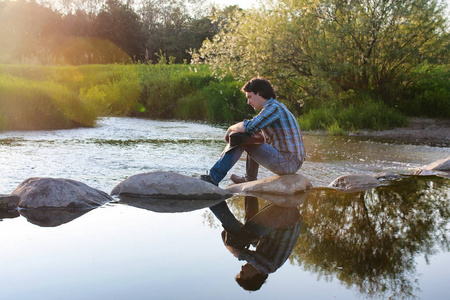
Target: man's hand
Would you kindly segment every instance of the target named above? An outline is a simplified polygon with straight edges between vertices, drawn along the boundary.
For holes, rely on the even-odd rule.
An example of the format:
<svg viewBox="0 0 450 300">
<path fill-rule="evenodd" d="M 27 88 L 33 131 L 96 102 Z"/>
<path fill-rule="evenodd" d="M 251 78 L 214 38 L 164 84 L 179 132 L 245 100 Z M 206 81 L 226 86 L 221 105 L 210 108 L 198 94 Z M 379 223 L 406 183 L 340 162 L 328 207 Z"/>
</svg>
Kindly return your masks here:
<svg viewBox="0 0 450 300">
<path fill-rule="evenodd" d="M 225 140 L 228 144 L 229 140 L 229 135 L 234 132 L 240 132 L 244 133 L 245 131 L 244 123 L 243 122 L 239 122 L 229 127 L 225 135 Z"/>
</svg>

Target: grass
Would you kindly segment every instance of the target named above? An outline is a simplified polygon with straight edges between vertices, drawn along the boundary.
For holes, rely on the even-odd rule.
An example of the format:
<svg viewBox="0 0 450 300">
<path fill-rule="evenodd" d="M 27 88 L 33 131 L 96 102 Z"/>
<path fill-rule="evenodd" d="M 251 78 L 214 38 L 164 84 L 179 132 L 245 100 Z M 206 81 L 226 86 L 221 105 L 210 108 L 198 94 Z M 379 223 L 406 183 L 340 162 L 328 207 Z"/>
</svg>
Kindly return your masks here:
<svg viewBox="0 0 450 300">
<path fill-rule="evenodd" d="M 106 65 L 58 66 L 0 65 L 0 130 L 23 130 L 69 128 L 79 126 L 93 126 L 99 116 L 133 116 L 162 119 L 170 118 L 207 121 L 213 123 L 232 122 L 249 116 L 251 111 L 245 104 L 245 97 L 239 90 L 242 84 L 230 78 L 220 80 L 212 76 L 207 66 L 169 65 L 160 64 L 154 65 L 137 64 L 133 65 Z"/>
<path fill-rule="evenodd" d="M 298 119 L 300 127 L 304 130 L 325 130 L 331 135 L 343 135 L 350 131 L 353 132 L 357 130 L 365 129 L 382 130 L 402 126 L 407 124 L 408 120 L 402 113 L 395 109 L 390 107 L 369 93 L 360 93 L 348 92 L 337 97 L 338 101 L 331 101 L 317 108 L 312 108 Z"/>
<path fill-rule="evenodd" d="M 99 116 L 132 116 L 159 119 L 177 119 L 206 121 L 212 123 L 231 123 L 253 116 L 254 110 L 246 104 L 245 95 L 239 91 L 244 82 L 239 82 L 230 77 L 219 79 L 214 77 L 207 66 L 164 64 L 149 65 L 143 64 L 125 65 L 112 64 L 106 65 L 62 66 L 0 65 L 0 130 L 27 130 L 69 128 L 80 126 L 93 126 Z M 419 77 L 417 81 L 404 92 L 404 96 L 393 105 L 389 106 L 373 93 L 361 91 L 349 91 L 336 94 L 332 99 L 306 103 L 303 115 L 298 118 L 302 130 L 325 130 L 332 135 L 342 135 L 348 132 L 364 129 L 380 130 L 407 125 L 407 116 L 420 116 L 450 118 L 450 95 L 449 66 L 439 66 Z M 418 66 L 417 73 L 422 72 Z"/>
</svg>

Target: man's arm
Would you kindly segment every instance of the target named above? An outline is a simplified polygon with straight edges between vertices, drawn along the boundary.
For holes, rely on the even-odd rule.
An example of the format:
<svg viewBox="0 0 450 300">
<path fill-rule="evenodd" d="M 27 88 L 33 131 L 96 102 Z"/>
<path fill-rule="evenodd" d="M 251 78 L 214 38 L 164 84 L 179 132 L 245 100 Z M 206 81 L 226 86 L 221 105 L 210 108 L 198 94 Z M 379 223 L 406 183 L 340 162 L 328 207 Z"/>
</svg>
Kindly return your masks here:
<svg viewBox="0 0 450 300">
<path fill-rule="evenodd" d="M 225 137 L 225 141 L 228 142 L 229 140 L 229 135 L 234 132 L 240 132 L 244 133 L 245 131 L 244 123 L 243 122 L 239 122 L 229 127 L 226 133 Z"/>
</svg>

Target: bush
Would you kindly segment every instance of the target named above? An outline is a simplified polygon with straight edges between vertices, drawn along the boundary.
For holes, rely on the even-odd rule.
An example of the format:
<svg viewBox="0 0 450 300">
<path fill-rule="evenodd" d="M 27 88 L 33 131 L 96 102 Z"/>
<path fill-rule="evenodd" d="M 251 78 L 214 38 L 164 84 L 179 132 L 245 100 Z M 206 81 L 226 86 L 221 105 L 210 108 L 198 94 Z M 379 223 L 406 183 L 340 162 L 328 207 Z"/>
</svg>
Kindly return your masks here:
<svg viewBox="0 0 450 300">
<path fill-rule="evenodd" d="M 406 92 L 397 106 L 398 109 L 407 115 L 421 117 L 431 117 L 450 118 L 450 65 L 441 65 L 427 72 L 415 82 L 412 85 Z M 422 68 L 419 67 L 416 71 L 418 73 L 422 72 Z"/>
<path fill-rule="evenodd" d="M 355 93 L 351 91 L 338 96 L 339 101 L 334 101 L 330 103 L 326 103 L 320 108 L 315 108 L 311 109 L 305 114 L 298 119 L 300 126 L 303 130 L 326 130 L 332 135 L 342 134 L 346 131 L 352 131 L 364 129 L 382 130 L 402 126 L 407 124 L 407 119 L 401 113 L 390 107 L 369 93 Z"/>
</svg>

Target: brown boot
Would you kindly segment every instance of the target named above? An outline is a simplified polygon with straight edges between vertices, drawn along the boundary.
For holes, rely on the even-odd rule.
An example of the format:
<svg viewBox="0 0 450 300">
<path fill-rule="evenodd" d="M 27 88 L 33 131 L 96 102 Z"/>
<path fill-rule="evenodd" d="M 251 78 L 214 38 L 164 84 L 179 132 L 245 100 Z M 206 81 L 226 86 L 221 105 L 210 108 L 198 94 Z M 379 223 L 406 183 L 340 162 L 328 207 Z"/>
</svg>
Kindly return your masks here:
<svg viewBox="0 0 450 300">
<path fill-rule="evenodd" d="M 244 183 L 249 181 L 253 181 L 252 180 L 251 178 L 250 180 L 247 176 L 242 177 L 235 174 L 233 174 L 230 176 L 230 180 L 234 183 L 237 184 Z M 254 181 L 255 180 L 257 179 L 253 179 Z"/>
</svg>

